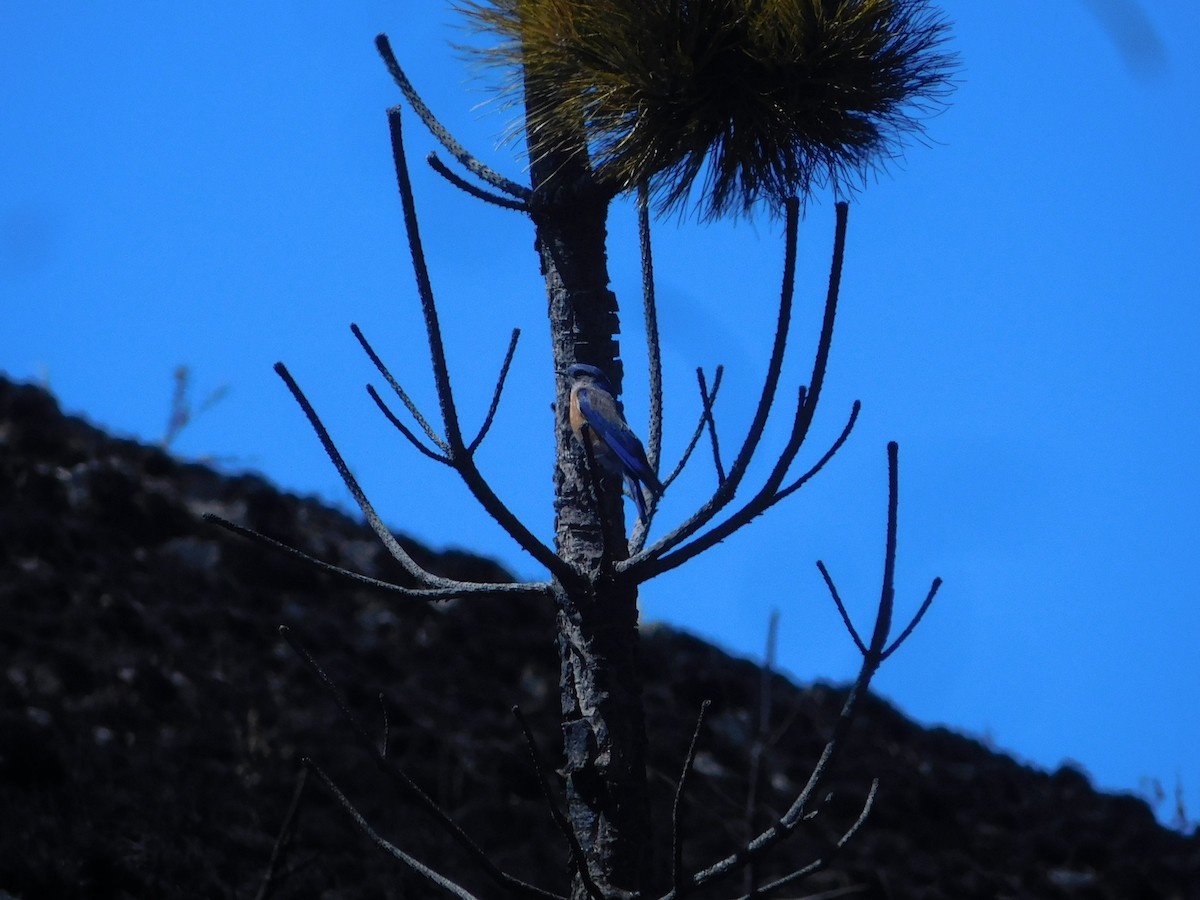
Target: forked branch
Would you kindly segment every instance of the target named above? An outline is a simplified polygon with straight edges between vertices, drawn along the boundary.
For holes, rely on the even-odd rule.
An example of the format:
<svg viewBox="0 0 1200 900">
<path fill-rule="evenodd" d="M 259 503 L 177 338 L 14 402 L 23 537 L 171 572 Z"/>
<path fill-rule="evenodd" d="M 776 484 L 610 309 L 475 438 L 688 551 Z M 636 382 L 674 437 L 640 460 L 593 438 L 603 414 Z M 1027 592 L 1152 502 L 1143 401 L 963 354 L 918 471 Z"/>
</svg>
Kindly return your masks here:
<svg viewBox="0 0 1200 900">
<path fill-rule="evenodd" d="M 522 201 L 527 201 L 532 193 L 528 188 L 511 181 L 480 162 L 459 143 L 433 114 L 417 92 L 397 61 L 386 35 L 380 33 L 375 40 L 376 46 L 390 74 L 412 108 L 433 135 L 458 162 L 474 175 L 498 190 Z"/>
<path fill-rule="evenodd" d="M 530 726 L 518 707 L 514 706 L 512 711 L 520 726 L 531 756 L 531 761 L 551 817 L 556 826 L 567 842 L 572 866 L 576 874 L 578 874 L 588 897 L 594 900 L 604 900 L 603 894 L 594 880 L 587 865 L 586 855 L 575 833 L 553 797 L 545 772 L 547 767 L 543 759 Z"/>
<path fill-rule="evenodd" d="M 307 770 L 314 771 L 325 787 L 352 819 L 360 830 L 373 842 L 392 857 L 437 886 L 463 900 L 476 900 L 475 896 L 459 885 L 443 875 L 425 865 L 379 835 L 324 771 L 312 760 L 306 757 L 302 761 Z"/>
<path fill-rule="evenodd" d="M 525 202 L 508 198 L 482 189 L 472 184 L 450 170 L 440 159 L 435 152 L 431 152 L 426 159 L 431 168 L 454 186 L 468 194 L 487 203 L 514 211 L 529 213 L 529 207 Z"/>
<path fill-rule="evenodd" d="M 526 883 L 500 870 L 477 844 L 401 769 L 387 756 L 385 750 L 378 747 L 351 710 L 341 691 L 308 650 L 295 639 L 285 625 L 279 629 L 281 636 L 285 639 L 331 696 L 358 740 L 380 770 L 402 789 L 413 802 L 431 816 L 435 823 L 470 856 L 485 874 L 499 887 L 509 894 L 541 900 L 562 900 L 557 895 Z M 382 841 L 324 773 L 316 769 L 318 774 L 356 821 L 377 843 L 394 856 L 393 849 Z M 408 858 L 396 856 L 409 865 Z"/>
<path fill-rule="evenodd" d="M 888 445 L 889 494 L 887 530 L 881 593 L 869 644 L 864 645 L 851 625 L 851 632 L 863 653 L 863 661 L 830 736 L 807 782 L 789 808 L 777 821 L 734 854 L 693 875 L 686 887 L 692 889 L 711 883 L 740 871 L 791 835 L 810 812 L 810 807 L 819 787 L 844 743 L 852 723 L 859 698 L 866 695 L 872 678 L 884 660 L 899 644 L 888 644 L 894 605 L 894 583 L 898 520 L 898 446 L 893 442 Z M 819 863 L 827 866 L 829 856 L 844 844 L 860 826 L 869 809 L 874 793 L 873 788 L 859 820 Z M 941 582 L 936 579 L 916 619 L 925 613 Z M 786 879 L 758 890 L 760 894 L 791 883 L 800 876 L 795 873 Z M 663 900 L 674 900 L 683 893 L 678 887 L 664 896 Z M 848 624 L 849 619 L 839 601 L 839 608 Z M 911 634 L 911 624 L 900 637 Z"/>
<path fill-rule="evenodd" d="M 848 206 L 843 202 L 837 204 L 834 245 L 822 327 L 816 350 L 812 377 L 808 388 L 800 388 L 790 436 L 765 483 L 750 501 L 722 524 L 674 553 L 669 552 L 694 536 L 731 501 L 759 444 L 773 405 L 785 348 L 794 286 L 796 247 L 797 207 L 789 203 L 783 284 L 775 343 L 759 404 L 748 435 L 724 482 L 719 484 L 711 499 L 686 521 L 654 544 L 622 563 L 618 570 L 639 583 L 678 566 L 724 539 L 783 498 L 778 494 L 788 471 L 808 435 L 825 375 L 833 333 L 844 253 Z M 820 468 L 844 441 L 848 429 L 816 467 Z M 791 494 L 803 480 L 785 491 Z M 852 427 L 856 411 L 848 427 Z"/>
<path fill-rule="evenodd" d="M 790 325 L 794 289 L 799 213 L 798 201 L 792 200 L 787 203 L 785 225 L 785 257 L 780 300 L 774 342 L 757 408 L 747 435 L 726 479 L 719 484 L 712 497 L 687 520 L 647 549 L 627 561 L 626 568 L 632 568 L 645 559 L 660 556 L 697 532 L 723 509 L 732 499 L 747 469 L 764 432 L 774 400 L 781 372 Z"/>
<path fill-rule="evenodd" d="M 504 582 L 495 583 L 477 582 L 463 582 L 441 579 L 446 586 L 438 587 L 412 588 L 374 578 L 321 560 L 255 530 L 239 525 L 214 514 L 206 513 L 204 519 L 225 529 L 333 575 L 396 594 L 403 598 L 419 602 L 440 601 L 462 598 L 490 598 L 537 594 L 551 596 L 554 586 L 548 582 L 532 583 Z M 424 579 L 417 578 L 419 584 Z"/>
</svg>

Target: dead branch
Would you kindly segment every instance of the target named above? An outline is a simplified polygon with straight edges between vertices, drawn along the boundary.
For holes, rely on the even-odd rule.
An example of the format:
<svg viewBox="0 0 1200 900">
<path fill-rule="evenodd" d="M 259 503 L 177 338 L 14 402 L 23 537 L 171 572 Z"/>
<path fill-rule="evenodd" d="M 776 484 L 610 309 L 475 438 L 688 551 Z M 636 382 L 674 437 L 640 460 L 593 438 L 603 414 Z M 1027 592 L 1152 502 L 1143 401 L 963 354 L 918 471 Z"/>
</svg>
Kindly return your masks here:
<svg viewBox="0 0 1200 900">
<path fill-rule="evenodd" d="M 331 696 L 358 740 L 366 750 L 378 768 L 403 790 L 405 794 L 430 815 L 440 828 L 466 852 L 492 881 L 509 893 L 541 900 L 563 900 L 557 895 L 526 883 L 500 870 L 479 846 L 417 784 L 378 747 L 354 714 L 342 693 L 330 676 L 301 643 L 293 637 L 289 628 L 281 625 L 279 632 Z M 359 821 L 361 817 L 319 768 L 318 773 L 341 800 L 342 804 Z"/>
<path fill-rule="evenodd" d="M 746 868 L 766 852 L 790 836 L 810 813 L 810 804 L 845 741 L 854 718 L 859 698 L 866 695 L 872 678 L 882 663 L 887 650 L 894 605 L 894 589 L 898 520 L 898 446 L 893 442 L 888 445 L 889 496 L 882 587 L 870 641 L 863 649 L 863 660 L 858 674 L 847 696 L 832 732 L 808 780 L 789 808 L 778 820 L 736 852 L 692 876 L 687 888 L 696 888 L 729 876 Z M 858 823 L 853 826 L 839 846 L 856 831 L 869 810 L 874 794 L 872 789 Z M 674 900 L 681 894 L 673 889 L 661 900 Z M 941 580 L 936 578 L 929 594 L 935 594 Z M 922 608 L 922 613 L 932 600 L 928 597 Z"/>
<path fill-rule="evenodd" d="M 278 870 L 289 846 L 298 820 L 301 803 L 306 784 L 308 769 L 305 767 L 300 770 L 289 805 L 272 849 L 264 876 L 254 900 L 268 900 L 275 887 L 282 879 Z"/>
<path fill-rule="evenodd" d="M 520 726 L 529 750 L 533 767 L 552 819 L 567 843 L 573 869 L 578 874 L 588 896 L 594 900 L 604 900 L 603 894 L 592 877 L 588 867 L 585 853 L 569 823 L 552 795 L 546 775 L 546 765 L 539 750 L 533 733 L 526 719 L 517 706 L 512 706 L 512 712 Z"/>
<path fill-rule="evenodd" d="M 481 443 L 490 429 L 497 411 L 503 390 L 520 334 L 520 328 L 514 328 L 511 337 L 509 345 L 498 376 L 491 403 L 478 433 L 467 449 L 468 454 L 473 454 Z"/>
<path fill-rule="evenodd" d="M 682 835 L 682 803 L 688 778 L 694 764 L 700 732 L 707 711 L 711 705 L 711 701 L 707 699 L 702 702 L 695 726 L 676 789 L 672 810 L 672 884 L 677 895 L 681 893 L 683 885 L 682 852 L 683 848 Z"/>
<path fill-rule="evenodd" d="M 477 177 L 501 191 L 522 201 L 528 201 L 531 191 L 497 173 L 479 161 L 451 136 L 449 132 L 433 114 L 418 94 L 398 63 L 386 35 L 380 33 L 375 40 L 377 49 L 393 79 L 415 112 L 431 133 L 460 164 Z"/>
<path fill-rule="evenodd" d="M 325 562 L 261 533 L 209 513 L 203 516 L 204 520 L 324 571 L 365 585 L 394 593 L 403 598 L 423 602 L 448 600 L 462 598 L 491 598 L 518 595 L 550 595 L 553 589 L 551 583 L 476 583 L 460 582 L 442 579 L 447 586 L 436 588 L 409 588 L 398 584 L 377 579 Z"/>
<path fill-rule="evenodd" d="M 352 819 L 360 830 L 379 847 L 391 856 L 431 882 L 463 900 L 476 900 L 475 896 L 459 885 L 404 852 L 379 835 L 324 771 L 310 758 L 305 757 L 302 761 L 305 767 L 315 772 L 326 788 Z"/>
<path fill-rule="evenodd" d="M 720 542 L 780 501 L 780 487 L 808 435 L 825 375 L 832 338 L 844 252 L 848 207 L 844 202 L 838 204 L 833 255 L 822 327 L 818 342 L 810 386 L 800 388 L 790 436 L 765 482 L 752 499 L 722 523 L 697 537 L 693 537 L 730 502 L 757 447 L 774 401 L 790 312 L 795 262 L 795 222 L 790 205 L 784 279 L 775 347 L 763 392 L 750 432 L 724 483 L 718 486 L 711 500 L 680 526 L 650 547 L 620 565 L 618 572 L 641 582 L 676 567 Z M 840 447 L 844 438 L 839 438 L 834 447 Z"/>
<path fill-rule="evenodd" d="M 451 184 L 468 194 L 487 203 L 507 209 L 520 212 L 529 213 L 528 203 L 507 198 L 482 189 L 470 183 L 449 169 L 440 159 L 435 152 L 430 152 L 426 158 L 427 162 L 433 170 L 444 178 Z"/>
<path fill-rule="evenodd" d="M 651 546 L 632 556 L 621 564 L 620 571 L 641 582 L 659 573 L 650 569 L 649 564 L 697 533 L 733 499 L 764 432 L 780 377 L 790 323 L 793 295 L 799 212 L 798 202 L 794 200 L 786 205 L 784 273 L 774 342 L 756 412 L 746 437 L 725 481 L 720 484 L 710 499 L 686 520 Z"/>
</svg>

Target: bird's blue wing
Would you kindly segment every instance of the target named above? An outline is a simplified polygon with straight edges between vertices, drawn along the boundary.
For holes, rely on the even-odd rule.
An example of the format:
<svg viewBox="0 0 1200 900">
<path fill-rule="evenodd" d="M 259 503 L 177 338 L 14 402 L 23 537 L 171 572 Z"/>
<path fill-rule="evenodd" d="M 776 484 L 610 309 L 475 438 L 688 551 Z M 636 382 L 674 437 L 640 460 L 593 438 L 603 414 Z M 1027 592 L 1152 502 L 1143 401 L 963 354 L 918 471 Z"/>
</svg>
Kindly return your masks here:
<svg viewBox="0 0 1200 900">
<path fill-rule="evenodd" d="M 599 437 L 617 457 L 626 471 L 635 478 L 656 484 L 657 480 L 650 470 L 642 443 L 621 418 L 610 395 L 582 387 L 577 393 L 580 412 Z"/>
</svg>

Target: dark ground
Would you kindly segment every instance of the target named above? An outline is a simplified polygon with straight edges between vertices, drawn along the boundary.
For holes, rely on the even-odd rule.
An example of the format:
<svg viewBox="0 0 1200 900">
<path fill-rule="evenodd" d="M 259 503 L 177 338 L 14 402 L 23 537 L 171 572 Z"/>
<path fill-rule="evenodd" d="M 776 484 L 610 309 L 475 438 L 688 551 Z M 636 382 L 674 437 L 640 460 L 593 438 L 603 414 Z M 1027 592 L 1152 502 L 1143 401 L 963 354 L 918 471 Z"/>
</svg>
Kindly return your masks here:
<svg viewBox="0 0 1200 900">
<path fill-rule="evenodd" d="M 212 511 L 339 564 L 387 579 L 401 577 L 367 529 L 335 511 L 277 490 L 257 477 L 226 477 L 63 416 L 47 393 L 0 382 L 0 898 L 255 898 L 305 755 L 316 760 L 390 841 L 487 897 L 497 891 L 372 762 L 331 699 L 276 631 L 284 623 L 330 672 L 371 734 L 382 735 L 384 696 L 391 754 L 504 868 L 550 889 L 565 890 L 564 844 L 550 822 L 510 708 L 516 703 L 532 721 L 547 754 L 556 758 L 557 663 L 551 610 L 538 603 L 506 601 L 417 605 L 316 571 L 199 520 Z M 880 700 L 865 705 L 813 826 L 794 838 L 771 871 L 785 873 L 815 858 L 855 818 L 872 776 L 881 779 L 878 800 L 864 829 L 831 867 L 783 896 L 890 898 L 1200 898 L 1200 833 L 1185 836 L 1159 826 L 1144 801 L 1097 793 L 1074 768 L 1042 773 L 946 730 L 919 728 Z M 686 860 L 695 868 L 729 853 L 742 838 L 748 756 L 760 694 L 759 669 L 667 628 L 649 628 L 643 646 L 657 832 L 666 834 L 673 790 L 701 700 L 712 699 L 685 816 Z M 371 845 L 312 778 L 301 798 L 298 827 L 272 898 L 374 898 L 441 896 Z M 840 706 L 841 691 L 821 684 L 803 689 L 777 678 L 759 829 L 783 810 L 806 777 Z M 427 566 L 465 579 L 505 579 L 496 564 L 461 554 L 436 557 L 412 545 Z M 740 894 L 740 879 L 711 896 Z"/>
</svg>

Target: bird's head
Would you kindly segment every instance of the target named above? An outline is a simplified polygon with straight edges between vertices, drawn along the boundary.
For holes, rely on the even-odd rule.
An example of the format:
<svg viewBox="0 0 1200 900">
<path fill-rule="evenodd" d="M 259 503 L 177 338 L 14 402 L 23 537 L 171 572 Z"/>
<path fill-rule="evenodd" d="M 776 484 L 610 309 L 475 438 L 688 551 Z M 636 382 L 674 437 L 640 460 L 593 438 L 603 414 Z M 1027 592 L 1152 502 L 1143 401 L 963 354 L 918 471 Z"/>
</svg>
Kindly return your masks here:
<svg viewBox="0 0 1200 900">
<path fill-rule="evenodd" d="M 568 378 L 574 383 L 585 382 L 592 382 L 601 390 L 611 393 L 611 386 L 605 373 L 596 366 L 584 364 L 576 364 L 569 367 L 567 371 Z"/>
</svg>

